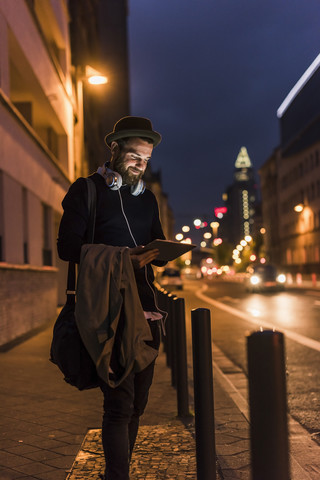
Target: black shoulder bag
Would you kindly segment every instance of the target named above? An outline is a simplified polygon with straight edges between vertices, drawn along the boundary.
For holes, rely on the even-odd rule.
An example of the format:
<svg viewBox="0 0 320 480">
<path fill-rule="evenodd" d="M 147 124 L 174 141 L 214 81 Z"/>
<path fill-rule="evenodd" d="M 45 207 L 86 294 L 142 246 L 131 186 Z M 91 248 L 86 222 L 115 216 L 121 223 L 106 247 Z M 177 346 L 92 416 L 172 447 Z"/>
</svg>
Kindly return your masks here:
<svg viewBox="0 0 320 480">
<path fill-rule="evenodd" d="M 53 330 L 53 336 L 50 351 L 50 361 L 57 365 L 63 374 L 66 382 L 80 390 L 88 389 L 97 387 L 99 378 L 97 374 L 95 365 L 83 343 L 78 330 L 75 319 L 75 294 L 76 272 L 75 263 L 69 262 L 68 270 L 67 289 L 67 300 L 56 321 Z M 95 226 L 96 208 L 96 188 L 94 183 L 90 178 L 86 178 L 87 183 L 88 197 L 89 221 L 87 231 L 87 243 L 93 243 Z"/>
</svg>

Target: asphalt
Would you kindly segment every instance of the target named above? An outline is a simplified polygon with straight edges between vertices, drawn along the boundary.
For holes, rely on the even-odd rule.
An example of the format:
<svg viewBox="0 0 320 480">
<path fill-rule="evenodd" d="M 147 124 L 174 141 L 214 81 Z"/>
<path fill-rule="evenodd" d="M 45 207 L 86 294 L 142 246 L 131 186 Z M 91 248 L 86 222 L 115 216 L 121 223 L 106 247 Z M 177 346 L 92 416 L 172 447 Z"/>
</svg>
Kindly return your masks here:
<svg viewBox="0 0 320 480">
<path fill-rule="evenodd" d="M 104 469 L 104 461 L 101 442 L 102 395 L 98 389 L 80 392 L 65 383 L 57 367 L 48 361 L 53 323 L 44 330 L 5 351 L 0 352 L 1 385 L 0 392 L 0 480 L 22 479 L 27 480 L 95 480 Z M 151 389 L 148 407 L 142 419 L 131 467 L 131 480 L 174 480 L 197 479 L 197 469 L 191 369 L 189 364 L 189 403 L 191 415 L 183 419 L 177 417 L 177 394 L 171 383 L 171 372 L 167 366 L 165 353 L 161 351 L 157 361 L 154 382 Z M 215 346 L 213 352 L 215 431 L 215 439 L 217 459 L 216 470 L 216 480 L 250 479 L 249 415 L 246 400 L 246 379 L 240 370 L 225 357 Z M 319 447 L 300 426 L 290 419 L 292 480 L 320 479 L 319 457 Z"/>
</svg>

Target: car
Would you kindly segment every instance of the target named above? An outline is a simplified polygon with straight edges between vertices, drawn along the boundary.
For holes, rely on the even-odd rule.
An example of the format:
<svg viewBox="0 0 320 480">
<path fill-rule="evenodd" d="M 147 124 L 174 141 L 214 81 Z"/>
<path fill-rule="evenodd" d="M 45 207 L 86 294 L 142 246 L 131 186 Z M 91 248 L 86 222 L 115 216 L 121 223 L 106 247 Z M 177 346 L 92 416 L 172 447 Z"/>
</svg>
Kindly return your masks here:
<svg viewBox="0 0 320 480">
<path fill-rule="evenodd" d="M 246 287 L 247 291 L 255 292 L 258 291 L 279 290 L 284 290 L 286 281 L 286 275 L 278 272 L 276 267 L 270 264 L 259 264 L 257 265 L 253 265 L 248 267 L 247 271 L 246 282 Z"/>
<path fill-rule="evenodd" d="M 188 266 L 184 268 L 181 271 L 182 278 L 193 280 L 197 280 L 202 278 L 202 276 L 200 268 L 195 266 Z"/>
<path fill-rule="evenodd" d="M 164 269 L 162 273 L 160 275 L 159 281 L 160 285 L 164 288 L 169 288 L 181 290 L 183 289 L 183 282 L 181 276 L 180 270 L 172 267 L 169 267 Z"/>
</svg>

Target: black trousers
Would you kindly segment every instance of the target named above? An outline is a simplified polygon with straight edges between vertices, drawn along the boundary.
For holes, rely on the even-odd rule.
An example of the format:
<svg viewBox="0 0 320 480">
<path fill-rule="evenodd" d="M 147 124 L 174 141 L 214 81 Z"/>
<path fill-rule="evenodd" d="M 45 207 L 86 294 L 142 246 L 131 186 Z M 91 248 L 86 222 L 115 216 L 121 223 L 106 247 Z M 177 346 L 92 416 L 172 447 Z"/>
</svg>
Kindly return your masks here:
<svg viewBox="0 0 320 480">
<path fill-rule="evenodd" d="M 131 373 L 117 388 L 112 388 L 102 381 L 100 387 L 104 396 L 104 411 L 102 427 L 102 440 L 106 463 L 105 475 L 107 480 L 129 480 L 129 465 L 139 426 L 139 420 L 145 409 L 148 400 L 149 390 L 152 383 L 154 370 L 155 360 L 152 363 L 139 373 Z M 160 328 L 159 321 L 148 321 L 153 335 L 153 340 L 147 343 L 154 348 L 158 350 L 160 343 Z"/>
</svg>

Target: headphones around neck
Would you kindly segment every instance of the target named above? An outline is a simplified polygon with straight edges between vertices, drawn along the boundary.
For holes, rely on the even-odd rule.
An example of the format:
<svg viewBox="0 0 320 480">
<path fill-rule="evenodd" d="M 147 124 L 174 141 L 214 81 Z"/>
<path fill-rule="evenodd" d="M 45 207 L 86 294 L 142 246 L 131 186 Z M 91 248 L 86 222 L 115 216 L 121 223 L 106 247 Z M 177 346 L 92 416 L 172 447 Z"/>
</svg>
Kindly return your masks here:
<svg viewBox="0 0 320 480">
<path fill-rule="evenodd" d="M 111 190 L 119 190 L 121 187 L 123 182 L 122 180 L 122 176 L 118 173 L 106 167 L 106 170 L 104 176 L 106 184 Z M 130 187 L 130 191 L 132 195 L 137 196 L 145 191 L 145 182 L 141 179 L 140 179 L 137 184 Z"/>
</svg>

